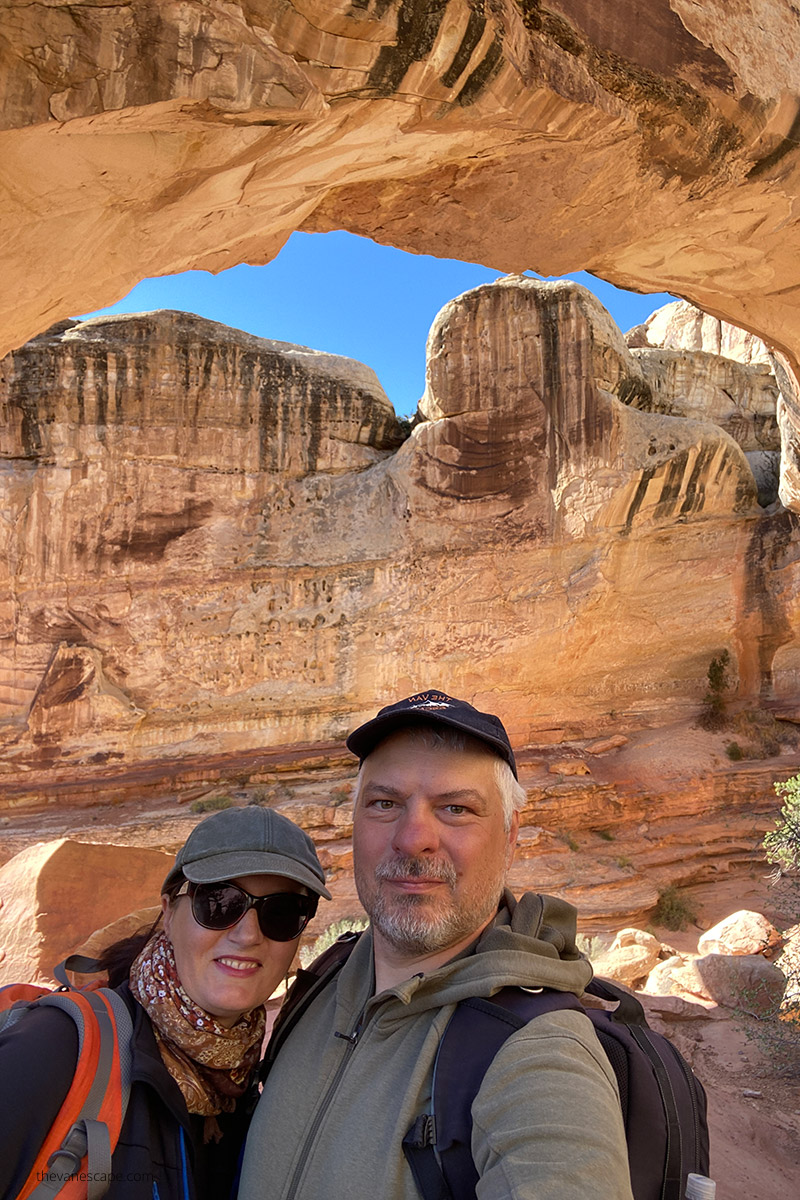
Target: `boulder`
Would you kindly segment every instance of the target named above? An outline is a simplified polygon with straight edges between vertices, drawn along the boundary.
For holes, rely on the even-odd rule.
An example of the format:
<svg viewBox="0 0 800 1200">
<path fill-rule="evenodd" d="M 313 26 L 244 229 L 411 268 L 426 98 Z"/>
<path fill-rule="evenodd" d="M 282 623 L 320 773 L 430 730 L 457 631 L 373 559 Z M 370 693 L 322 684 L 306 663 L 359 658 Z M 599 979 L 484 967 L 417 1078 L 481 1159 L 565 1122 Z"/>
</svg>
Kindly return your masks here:
<svg viewBox="0 0 800 1200">
<path fill-rule="evenodd" d="M 590 743 L 587 748 L 588 752 L 597 756 L 608 753 L 613 750 L 619 749 L 626 745 L 629 739 L 624 735 L 620 734 L 616 734 L 604 738 L 598 739 Z"/>
<path fill-rule="evenodd" d="M 685 994 L 686 990 L 680 973 L 686 965 L 687 961 L 683 955 L 675 954 L 666 959 L 655 964 L 640 990 L 648 995 L 663 996 L 680 995 Z"/>
<path fill-rule="evenodd" d="M 784 1007 L 791 1007 L 795 1014 L 795 1020 L 800 1016 L 800 923 L 783 932 L 784 942 L 782 952 L 775 960 L 775 964 L 783 973 L 787 981 L 786 990 L 784 996 Z"/>
<path fill-rule="evenodd" d="M 698 941 L 698 951 L 700 955 L 714 954 L 721 955 L 742 955 L 765 954 L 781 942 L 781 936 L 777 929 L 760 913 L 743 910 L 732 914 L 704 933 Z"/>
<path fill-rule="evenodd" d="M 127 846 L 77 842 L 65 838 L 36 844 L 16 855 L 0 868 L 0 949 L 5 953 L 0 964 L 0 983 L 52 981 L 52 967 L 78 948 L 93 932 L 130 913 L 158 901 L 163 880 L 174 862 L 174 856 L 158 850 Z"/>
<path fill-rule="evenodd" d="M 548 769 L 550 774 L 560 775 L 569 777 L 589 775 L 591 772 L 589 767 L 584 760 L 578 759 L 563 759 L 555 761 L 550 764 Z"/>
<path fill-rule="evenodd" d="M 701 996 L 705 996 L 726 1008 L 743 1011 L 755 1016 L 766 1016 L 778 1012 L 786 987 L 786 978 L 778 968 L 764 959 L 763 955 L 732 955 L 710 954 L 694 960 L 690 968 L 702 985 Z"/>
<path fill-rule="evenodd" d="M 678 995 L 694 1001 L 711 1002 L 728 1009 L 744 1011 L 756 1016 L 768 1015 L 777 1011 L 786 986 L 786 978 L 778 968 L 759 955 L 731 955 L 709 954 L 699 958 L 676 956 L 660 963 L 653 969 L 642 990 L 651 995 Z"/>
<path fill-rule="evenodd" d="M 646 932 L 632 927 L 620 931 L 608 949 L 604 951 L 593 963 L 597 973 L 633 988 L 644 980 L 658 961 L 662 946 L 656 937 Z"/>
</svg>

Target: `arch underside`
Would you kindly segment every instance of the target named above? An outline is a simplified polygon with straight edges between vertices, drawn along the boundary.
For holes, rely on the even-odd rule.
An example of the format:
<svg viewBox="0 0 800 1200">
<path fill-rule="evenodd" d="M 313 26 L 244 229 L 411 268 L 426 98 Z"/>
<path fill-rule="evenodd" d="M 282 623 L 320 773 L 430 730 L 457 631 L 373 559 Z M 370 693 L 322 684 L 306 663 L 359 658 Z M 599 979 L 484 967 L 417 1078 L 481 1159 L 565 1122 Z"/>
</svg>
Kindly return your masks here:
<svg viewBox="0 0 800 1200">
<path fill-rule="evenodd" d="M 724 2 L 585 0 L 389 0 L 155 4 L 140 1 L 125 5 L 33 4 L 5 10 L 3 38 L 3 290 L 0 324 L 6 350 L 61 318 L 111 303 L 146 275 L 269 261 L 294 229 L 346 229 L 407 250 L 480 262 L 499 269 L 557 274 L 583 268 L 626 288 L 671 292 L 764 337 L 794 374 L 800 342 L 797 267 L 800 238 L 797 209 L 800 27 L 790 0 L 763 0 L 754 19 L 752 0 Z M 799 406 L 793 380 L 784 388 L 782 498 L 796 507 Z"/>
</svg>

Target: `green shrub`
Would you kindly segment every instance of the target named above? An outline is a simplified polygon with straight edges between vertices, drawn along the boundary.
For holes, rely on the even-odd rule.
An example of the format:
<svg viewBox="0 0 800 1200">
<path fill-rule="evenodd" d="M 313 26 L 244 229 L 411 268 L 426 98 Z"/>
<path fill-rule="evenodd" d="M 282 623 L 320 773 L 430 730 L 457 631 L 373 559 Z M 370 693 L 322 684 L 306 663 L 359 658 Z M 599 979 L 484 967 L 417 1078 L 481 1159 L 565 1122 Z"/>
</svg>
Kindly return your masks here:
<svg viewBox="0 0 800 1200">
<path fill-rule="evenodd" d="M 564 842 L 571 851 L 576 852 L 580 849 L 579 844 L 570 834 L 564 834 L 563 837 Z"/>
<path fill-rule="evenodd" d="M 197 814 L 213 812 L 227 809 L 233 806 L 234 802 L 230 796 L 224 795 L 219 795 L 196 800 L 190 806 L 190 812 Z"/>
<path fill-rule="evenodd" d="M 728 723 L 727 707 L 725 695 L 730 686 L 727 670 L 730 662 L 730 654 L 726 648 L 719 656 L 712 659 L 707 672 L 708 685 L 698 720 L 699 727 L 711 731 L 717 731 L 726 727 Z"/>
<path fill-rule="evenodd" d="M 789 874 L 800 873 L 800 774 L 784 782 L 777 782 L 774 786 L 776 794 L 786 798 L 776 823 L 776 828 L 766 834 L 763 843 L 768 861 L 776 866 L 779 872 Z"/>
<path fill-rule="evenodd" d="M 679 891 L 675 886 L 671 885 L 659 893 L 658 901 L 653 912 L 653 919 L 656 924 L 673 931 L 682 931 L 697 920 L 697 913 L 690 899 Z"/>
<path fill-rule="evenodd" d="M 346 917 L 328 926 L 315 940 L 311 945 L 301 948 L 299 957 L 302 966 L 307 967 L 324 951 L 330 947 L 343 933 L 350 931 L 358 932 L 366 929 L 369 923 L 368 919 L 363 913 L 356 916 Z"/>
<path fill-rule="evenodd" d="M 726 755 L 733 761 L 740 761 L 745 758 L 745 752 L 737 741 L 733 741 L 726 744 Z"/>
<path fill-rule="evenodd" d="M 633 866 L 632 860 L 627 856 L 621 856 L 616 859 L 617 866 L 623 870 L 632 868 Z"/>
<path fill-rule="evenodd" d="M 600 838 L 608 842 L 614 841 L 614 835 L 610 830 L 606 829 L 599 829 L 595 831 Z"/>
<path fill-rule="evenodd" d="M 800 952 L 788 948 L 776 963 L 787 981 L 783 999 L 777 1010 L 764 1006 L 763 1014 L 755 1021 L 740 1013 L 745 1032 L 768 1058 L 770 1073 L 794 1079 L 800 1078 Z M 774 786 L 777 795 L 785 799 L 774 829 L 765 835 L 763 844 L 767 860 L 775 868 L 772 882 L 778 893 L 776 906 L 785 914 L 787 926 L 800 919 L 800 774 L 782 782 L 777 782 Z M 746 1011 L 752 1011 L 754 998 L 750 995 L 741 997 Z"/>
</svg>

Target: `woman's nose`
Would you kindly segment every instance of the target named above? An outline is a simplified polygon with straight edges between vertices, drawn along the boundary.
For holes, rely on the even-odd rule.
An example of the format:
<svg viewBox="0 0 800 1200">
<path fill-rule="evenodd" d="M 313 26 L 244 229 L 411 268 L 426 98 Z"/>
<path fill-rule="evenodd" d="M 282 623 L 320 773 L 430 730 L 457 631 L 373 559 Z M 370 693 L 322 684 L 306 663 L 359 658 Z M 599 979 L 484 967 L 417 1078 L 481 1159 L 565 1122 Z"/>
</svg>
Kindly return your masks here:
<svg viewBox="0 0 800 1200">
<path fill-rule="evenodd" d="M 229 932 L 230 940 L 241 946 L 256 944 L 263 938 L 255 908 L 250 908 L 243 917 Z"/>
</svg>

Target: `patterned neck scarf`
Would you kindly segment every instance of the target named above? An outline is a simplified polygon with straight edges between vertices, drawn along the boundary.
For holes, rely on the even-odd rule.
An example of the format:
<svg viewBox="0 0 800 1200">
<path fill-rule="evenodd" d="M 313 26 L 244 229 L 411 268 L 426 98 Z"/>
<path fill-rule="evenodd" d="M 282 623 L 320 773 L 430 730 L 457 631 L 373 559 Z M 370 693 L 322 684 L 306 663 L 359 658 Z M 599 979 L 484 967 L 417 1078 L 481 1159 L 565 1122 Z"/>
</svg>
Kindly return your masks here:
<svg viewBox="0 0 800 1200">
<path fill-rule="evenodd" d="M 131 967 L 130 985 L 133 995 L 142 1005 L 151 1021 L 162 1060 L 183 1094 L 189 1112 L 210 1117 L 233 1110 L 237 1099 L 246 1091 L 253 1070 L 258 1062 L 265 1029 L 265 1008 L 260 1006 L 244 1014 L 230 1029 L 220 1025 L 216 1019 L 195 1004 L 184 990 L 178 978 L 172 944 L 162 930 L 149 941 Z M 211 1136 L 216 1136 L 213 1123 L 207 1122 Z"/>
</svg>

